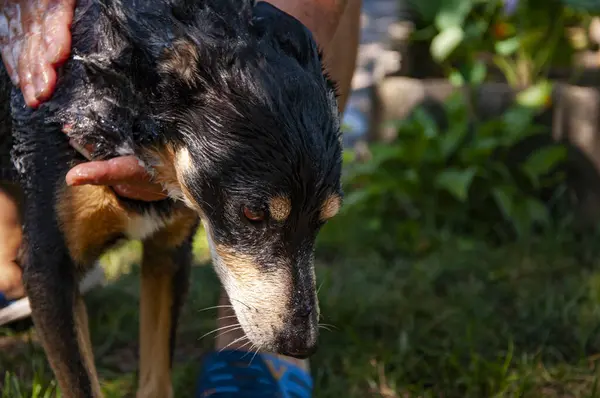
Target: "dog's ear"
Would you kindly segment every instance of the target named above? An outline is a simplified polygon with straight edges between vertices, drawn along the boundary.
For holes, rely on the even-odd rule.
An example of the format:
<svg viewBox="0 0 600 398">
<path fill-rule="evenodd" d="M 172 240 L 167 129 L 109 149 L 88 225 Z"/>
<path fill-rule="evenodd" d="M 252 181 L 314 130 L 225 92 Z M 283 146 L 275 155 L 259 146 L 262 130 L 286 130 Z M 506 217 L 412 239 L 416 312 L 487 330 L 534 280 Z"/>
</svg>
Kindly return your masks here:
<svg viewBox="0 0 600 398">
<path fill-rule="evenodd" d="M 309 68 L 315 72 L 321 72 L 320 53 L 312 34 L 299 20 L 268 3 L 261 1 L 255 5 L 252 22 L 252 26 L 258 36 L 268 40 L 273 40 L 284 53 L 295 58 L 303 66 Z"/>
</svg>

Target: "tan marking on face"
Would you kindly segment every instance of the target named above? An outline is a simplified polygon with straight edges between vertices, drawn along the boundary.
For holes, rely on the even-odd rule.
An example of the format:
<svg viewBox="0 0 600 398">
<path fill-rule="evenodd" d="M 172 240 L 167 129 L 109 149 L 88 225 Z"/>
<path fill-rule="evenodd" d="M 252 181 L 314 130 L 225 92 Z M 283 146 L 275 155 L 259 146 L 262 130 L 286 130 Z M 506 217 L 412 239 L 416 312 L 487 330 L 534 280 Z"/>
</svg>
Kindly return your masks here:
<svg viewBox="0 0 600 398">
<path fill-rule="evenodd" d="M 178 185 L 182 194 L 183 201 L 191 208 L 195 210 L 200 216 L 204 218 L 204 213 L 201 207 L 197 202 L 186 184 L 184 176 L 189 173 L 193 167 L 193 161 L 188 149 L 184 147 L 178 150 L 175 155 L 174 167 Z"/>
<path fill-rule="evenodd" d="M 286 220 L 289 216 L 291 212 L 291 202 L 289 198 L 284 196 L 277 196 L 270 199 L 269 204 L 269 210 L 271 217 L 277 221 L 282 222 Z"/>
<path fill-rule="evenodd" d="M 285 320 L 291 310 L 289 306 L 289 298 L 292 287 L 291 275 L 287 267 L 280 267 L 270 270 L 262 270 L 257 262 L 251 256 L 240 253 L 229 247 L 218 245 L 213 246 L 215 268 L 231 300 L 233 306 L 246 335 L 254 344 L 259 345 L 272 341 L 276 333 L 283 329 Z M 209 229 L 209 242 L 214 242 Z"/>
<path fill-rule="evenodd" d="M 175 157 L 175 169 L 178 175 L 184 175 L 190 171 L 193 167 L 193 161 L 189 152 L 188 148 L 183 147 L 176 152 Z"/>
<path fill-rule="evenodd" d="M 190 85 L 194 82 L 194 77 L 198 72 L 198 67 L 199 55 L 196 47 L 191 42 L 182 39 L 175 42 L 172 49 L 166 50 L 163 60 L 159 64 L 158 68 L 162 73 L 175 75 L 184 82 Z"/>
<path fill-rule="evenodd" d="M 256 278 L 259 272 L 259 266 L 252 257 L 241 253 L 237 253 L 231 248 L 221 245 L 216 245 L 216 253 L 236 279 L 240 280 Z"/>
<path fill-rule="evenodd" d="M 335 194 L 331 194 L 328 198 L 326 198 L 321 207 L 320 218 L 323 221 L 327 220 L 335 216 L 338 212 L 340 208 L 341 204 L 341 199 L 339 195 Z"/>
<path fill-rule="evenodd" d="M 144 158 L 148 160 L 147 163 L 151 168 L 151 173 L 153 182 L 161 184 L 165 190 L 169 193 L 169 196 L 180 199 L 182 195 L 175 166 L 176 150 L 172 145 L 165 145 L 167 146 L 150 148 L 145 151 Z"/>
<path fill-rule="evenodd" d="M 150 164 L 153 171 L 153 181 L 162 185 L 169 195 L 175 199 L 185 202 L 187 206 L 193 209 L 202 215 L 202 209 L 195 200 L 189 189 L 185 184 L 184 175 L 190 171 L 193 167 L 193 161 L 187 148 L 183 148 L 177 149 L 172 146 L 168 145 L 163 147 L 148 149 L 145 154 L 145 158 L 149 159 L 148 163 Z"/>
</svg>

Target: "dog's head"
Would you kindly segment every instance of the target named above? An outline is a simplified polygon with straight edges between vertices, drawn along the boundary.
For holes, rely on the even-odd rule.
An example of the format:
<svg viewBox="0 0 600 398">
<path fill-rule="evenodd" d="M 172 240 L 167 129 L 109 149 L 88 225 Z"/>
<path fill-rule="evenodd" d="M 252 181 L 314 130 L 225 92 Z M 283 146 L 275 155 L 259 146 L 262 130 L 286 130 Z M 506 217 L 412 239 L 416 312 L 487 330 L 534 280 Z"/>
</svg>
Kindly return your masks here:
<svg viewBox="0 0 600 398">
<path fill-rule="evenodd" d="M 166 105 L 162 118 L 178 139 L 154 153 L 157 176 L 175 196 L 179 196 L 199 212 L 208 235 L 215 267 L 247 336 L 259 348 L 301 357 L 311 353 L 317 344 L 319 309 L 316 293 L 313 248 L 318 231 L 340 208 L 342 195 L 340 186 L 341 158 L 340 127 L 334 86 L 323 72 L 319 53 L 310 32 L 297 20 L 266 3 L 260 3 L 254 8 L 251 25 L 237 32 L 237 37 L 217 37 L 213 44 L 205 37 L 190 37 L 177 40 L 161 59 L 162 87 Z"/>
</svg>

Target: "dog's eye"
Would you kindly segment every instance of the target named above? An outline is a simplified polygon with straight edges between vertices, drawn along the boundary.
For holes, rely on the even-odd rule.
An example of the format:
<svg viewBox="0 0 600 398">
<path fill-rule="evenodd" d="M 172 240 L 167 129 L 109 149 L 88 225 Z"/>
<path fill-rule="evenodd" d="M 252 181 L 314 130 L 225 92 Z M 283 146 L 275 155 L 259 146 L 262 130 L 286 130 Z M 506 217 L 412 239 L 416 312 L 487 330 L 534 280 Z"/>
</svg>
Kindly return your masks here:
<svg viewBox="0 0 600 398">
<path fill-rule="evenodd" d="M 244 206 L 242 211 L 244 215 L 249 221 L 254 222 L 260 222 L 264 220 L 265 218 L 265 212 L 261 210 L 253 210 L 245 206 Z"/>
</svg>

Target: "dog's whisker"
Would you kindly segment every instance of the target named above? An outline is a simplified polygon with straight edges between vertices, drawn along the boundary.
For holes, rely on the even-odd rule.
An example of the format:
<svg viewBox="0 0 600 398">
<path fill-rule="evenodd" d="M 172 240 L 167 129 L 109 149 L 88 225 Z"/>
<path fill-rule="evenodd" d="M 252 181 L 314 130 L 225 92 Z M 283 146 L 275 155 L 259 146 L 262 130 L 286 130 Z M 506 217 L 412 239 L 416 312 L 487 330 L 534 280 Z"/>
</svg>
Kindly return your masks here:
<svg viewBox="0 0 600 398">
<path fill-rule="evenodd" d="M 228 344 L 219 350 L 219 352 L 221 352 L 225 350 L 225 349 L 238 342 L 244 340 L 242 339 L 247 339 L 246 335 L 242 335 L 244 336 L 239 337 Z"/>
<path fill-rule="evenodd" d="M 229 299 L 232 300 L 233 300 L 240 303 L 241 304 L 245 306 L 249 309 L 255 310 L 256 312 L 256 308 L 252 307 L 245 303 L 239 300 L 232 298 Z"/>
<path fill-rule="evenodd" d="M 249 340 L 248 341 L 239 347 L 238 350 L 240 350 L 240 351 L 246 347 L 250 344 L 251 348 L 254 344 Z"/>
<path fill-rule="evenodd" d="M 319 293 L 324 284 L 324 281 L 321 281 L 321 282 L 318 288 L 317 287 L 316 295 L 318 296 Z"/>
<path fill-rule="evenodd" d="M 246 351 L 242 357 L 242 359 L 244 358 L 252 352 L 254 345 L 255 344 L 251 344 L 250 348 Z M 246 344 L 242 347 L 244 347 L 248 344 Z"/>
<path fill-rule="evenodd" d="M 261 346 L 256 346 L 256 350 L 253 356 L 250 361 L 250 363 L 251 365 L 253 361 L 256 356 L 259 352 L 261 348 Z M 252 346 L 255 347 L 254 343 Z"/>
<path fill-rule="evenodd" d="M 228 333 L 238 331 L 236 330 L 241 330 L 242 328 L 240 325 L 238 328 L 230 329 L 222 332 L 215 336 L 214 339 L 216 339 Z"/>
<path fill-rule="evenodd" d="M 218 318 L 217 317 L 217 321 L 218 321 L 231 318 L 237 317 L 238 316 L 234 314 L 232 315 L 223 316 Z"/>
<path fill-rule="evenodd" d="M 198 312 L 202 312 L 214 309 L 225 308 L 233 308 L 233 306 L 231 305 L 216 305 L 218 306 L 213 306 L 206 308 L 198 310 Z"/>
<path fill-rule="evenodd" d="M 330 323 L 319 323 L 317 326 L 322 329 L 324 329 L 330 332 L 333 332 L 333 330 L 340 330 L 337 326 L 329 324 Z"/>
<path fill-rule="evenodd" d="M 239 351 L 246 350 L 246 348 L 250 343 L 250 347 L 245 354 L 241 357 L 242 359 L 246 357 L 252 350 L 254 346 L 254 344 L 249 341 L 248 341 L 238 348 L 236 349 Z"/>
<path fill-rule="evenodd" d="M 318 326 L 323 326 L 328 327 L 338 330 L 340 329 L 336 326 L 331 324 L 323 323 L 319 323 Z"/>
<path fill-rule="evenodd" d="M 169 194 L 164 192 L 158 193 L 152 190 L 139 188 L 139 187 L 134 188 L 138 191 L 151 194 L 160 196 L 164 198 L 168 198 L 169 196 Z"/>
<path fill-rule="evenodd" d="M 238 322 L 237 324 L 229 325 L 224 326 L 213 330 L 205 334 L 197 340 L 200 340 L 209 335 L 217 332 L 232 328 L 237 327 L 241 327 L 241 326 Z"/>
</svg>

